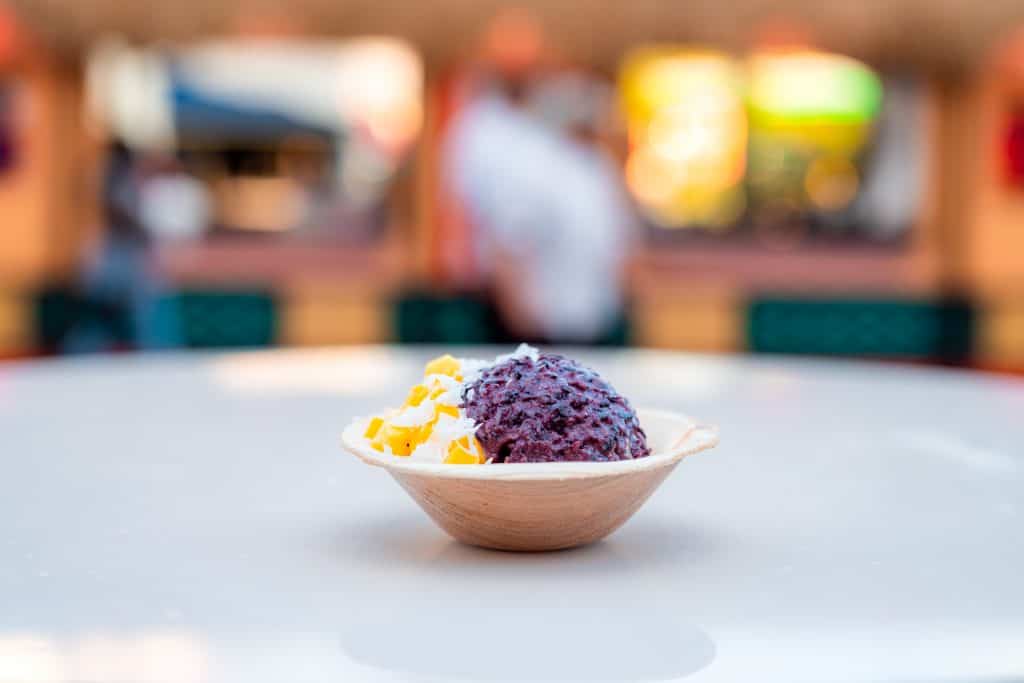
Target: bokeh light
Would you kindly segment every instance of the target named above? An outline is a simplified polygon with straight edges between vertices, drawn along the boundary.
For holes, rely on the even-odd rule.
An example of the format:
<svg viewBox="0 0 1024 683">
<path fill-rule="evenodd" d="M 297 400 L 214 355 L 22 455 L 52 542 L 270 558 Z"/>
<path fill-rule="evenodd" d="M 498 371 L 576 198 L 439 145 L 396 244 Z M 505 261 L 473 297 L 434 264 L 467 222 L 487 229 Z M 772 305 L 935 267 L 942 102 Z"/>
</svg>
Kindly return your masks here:
<svg viewBox="0 0 1024 683">
<path fill-rule="evenodd" d="M 824 211 L 834 211 L 843 209 L 855 198 L 860 184 L 856 168 L 849 159 L 841 157 L 819 157 L 809 165 L 805 179 L 805 187 L 808 198 L 812 205 Z"/>
<path fill-rule="evenodd" d="M 883 90 L 880 78 L 863 63 L 845 56 L 803 49 L 766 51 L 754 54 L 748 61 L 748 107 L 750 123 L 749 191 L 753 206 L 776 214 L 781 200 L 792 206 L 791 216 L 807 213 L 829 214 L 844 210 L 854 201 L 861 186 L 858 165 L 881 109 Z M 757 221 L 761 224 L 772 224 L 776 221 Z"/>
<path fill-rule="evenodd" d="M 337 65 L 337 84 L 341 109 L 346 119 L 366 127 L 375 140 L 388 148 L 403 148 L 411 143 L 419 132 L 422 120 L 422 64 L 416 51 L 403 41 L 387 38 L 362 38 L 348 41 L 340 46 Z"/>
<path fill-rule="evenodd" d="M 631 148 L 627 166 L 627 183 L 634 196 L 650 217 L 667 227 L 685 227 L 694 223 L 716 228 L 730 224 L 742 210 L 742 197 L 738 189 L 745 171 L 747 122 L 741 94 L 738 66 L 730 57 L 715 52 L 659 50 L 643 50 L 628 58 L 621 72 L 622 94 L 628 125 Z"/>
</svg>

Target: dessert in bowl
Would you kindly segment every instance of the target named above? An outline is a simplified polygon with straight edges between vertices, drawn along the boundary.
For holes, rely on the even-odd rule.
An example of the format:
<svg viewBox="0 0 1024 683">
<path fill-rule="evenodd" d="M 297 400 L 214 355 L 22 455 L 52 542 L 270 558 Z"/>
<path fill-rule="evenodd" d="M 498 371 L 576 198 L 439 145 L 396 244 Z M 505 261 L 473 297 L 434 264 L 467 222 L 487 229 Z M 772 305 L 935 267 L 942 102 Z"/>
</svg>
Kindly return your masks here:
<svg viewBox="0 0 1024 683">
<path fill-rule="evenodd" d="M 460 541 L 489 548 L 530 551 L 567 548 L 599 540 L 626 522 L 684 457 L 717 445 L 717 430 L 682 415 L 656 410 L 636 410 L 595 372 L 570 359 L 522 345 L 514 352 L 489 362 L 443 356 L 426 364 L 423 382 L 412 387 L 402 407 L 353 421 L 343 433 L 344 447 L 368 464 L 384 467 L 441 528 Z"/>
</svg>

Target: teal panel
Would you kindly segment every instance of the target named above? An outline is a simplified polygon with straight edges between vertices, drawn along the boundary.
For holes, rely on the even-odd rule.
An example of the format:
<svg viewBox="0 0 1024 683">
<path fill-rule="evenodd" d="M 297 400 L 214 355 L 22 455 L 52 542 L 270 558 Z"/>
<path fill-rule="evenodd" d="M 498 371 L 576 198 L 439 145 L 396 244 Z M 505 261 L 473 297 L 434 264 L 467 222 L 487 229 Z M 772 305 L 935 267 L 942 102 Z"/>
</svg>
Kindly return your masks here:
<svg viewBox="0 0 1024 683">
<path fill-rule="evenodd" d="M 273 345 L 277 336 L 277 307 L 273 297 L 268 293 L 260 291 L 212 291 L 185 291 L 178 295 L 178 304 L 181 320 L 182 335 L 186 346 L 194 348 L 259 347 Z"/>
<path fill-rule="evenodd" d="M 886 357 L 910 357 L 955 362 L 967 360 L 971 354 L 974 314 L 969 304 L 957 301 L 929 301 L 874 299 L 806 299 L 764 298 L 751 302 L 748 313 L 748 345 L 752 351 L 781 353 Z"/>
<path fill-rule="evenodd" d="M 422 294 L 407 294 L 396 300 L 394 308 L 394 326 L 399 342 L 406 343 L 454 344 L 482 344 L 494 341 L 493 317 L 489 307 L 484 302 L 468 297 L 441 297 Z"/>
</svg>

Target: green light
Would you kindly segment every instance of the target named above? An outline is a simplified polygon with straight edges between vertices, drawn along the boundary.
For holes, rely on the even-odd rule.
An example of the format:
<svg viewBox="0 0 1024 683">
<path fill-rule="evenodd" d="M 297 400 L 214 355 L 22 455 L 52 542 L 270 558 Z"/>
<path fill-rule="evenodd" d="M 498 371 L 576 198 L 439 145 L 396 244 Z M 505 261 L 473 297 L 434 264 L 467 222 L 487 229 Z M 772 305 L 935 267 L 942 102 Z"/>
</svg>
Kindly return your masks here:
<svg viewBox="0 0 1024 683">
<path fill-rule="evenodd" d="M 876 117 L 881 107 L 882 97 L 882 85 L 880 79 L 866 65 L 846 57 L 820 53 L 805 52 L 788 54 L 758 56 L 752 60 L 749 104 L 752 121 L 765 124 L 804 124 L 813 123 L 850 124 L 867 123 Z"/>
</svg>

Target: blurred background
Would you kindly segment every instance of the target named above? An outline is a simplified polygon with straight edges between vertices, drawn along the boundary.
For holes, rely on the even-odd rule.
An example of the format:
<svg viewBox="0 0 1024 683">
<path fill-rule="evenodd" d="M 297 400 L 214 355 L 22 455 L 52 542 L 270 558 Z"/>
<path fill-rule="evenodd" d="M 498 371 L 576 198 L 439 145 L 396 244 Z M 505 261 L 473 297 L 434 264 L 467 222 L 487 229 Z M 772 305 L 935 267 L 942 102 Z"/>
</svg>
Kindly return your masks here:
<svg viewBox="0 0 1024 683">
<path fill-rule="evenodd" d="M 1024 372 L 1024 30 L 1024 5 L 959 0 L 722 2 L 523 2 L 430 0 L 409 6 L 363 0 L 276 3 L 223 0 L 129 3 L 106 0 L 21 0 L 0 5 L 0 359 L 103 351 L 382 343 L 477 343 L 539 342 L 873 357 Z"/>
</svg>

